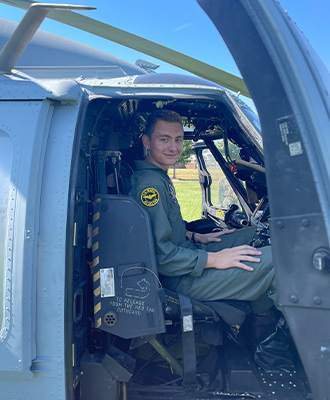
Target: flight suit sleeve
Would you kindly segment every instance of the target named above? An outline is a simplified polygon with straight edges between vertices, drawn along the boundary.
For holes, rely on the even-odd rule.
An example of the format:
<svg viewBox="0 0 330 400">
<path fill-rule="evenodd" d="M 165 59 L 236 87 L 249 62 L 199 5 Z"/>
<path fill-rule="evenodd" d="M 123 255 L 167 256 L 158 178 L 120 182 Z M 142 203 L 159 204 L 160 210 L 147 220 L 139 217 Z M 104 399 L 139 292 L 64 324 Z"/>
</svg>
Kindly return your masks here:
<svg viewBox="0 0 330 400">
<path fill-rule="evenodd" d="M 203 249 L 197 249 L 193 244 L 185 243 L 180 245 L 175 243 L 175 235 L 168 217 L 169 211 L 168 195 L 163 187 L 159 186 L 155 188 L 159 194 L 159 201 L 154 205 L 146 205 L 142 203 L 141 198 L 142 190 L 137 193 L 137 200 L 149 213 L 151 221 L 159 273 L 164 276 L 180 276 L 189 274 L 196 277 L 201 275 L 207 262 L 207 252 Z M 178 213 L 178 222 L 182 221 L 181 213 Z"/>
</svg>

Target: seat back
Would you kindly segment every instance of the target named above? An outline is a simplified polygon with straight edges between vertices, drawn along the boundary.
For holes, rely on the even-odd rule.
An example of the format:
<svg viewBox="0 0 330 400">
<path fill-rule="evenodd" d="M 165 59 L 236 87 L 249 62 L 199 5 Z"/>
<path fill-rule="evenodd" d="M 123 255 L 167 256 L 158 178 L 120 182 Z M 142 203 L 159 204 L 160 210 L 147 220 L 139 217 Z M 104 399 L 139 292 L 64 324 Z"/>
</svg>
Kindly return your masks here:
<svg viewBox="0 0 330 400">
<path fill-rule="evenodd" d="M 93 259 L 94 307 L 95 327 L 123 338 L 131 338 L 165 332 L 165 322 L 159 294 L 160 283 L 158 277 L 151 227 L 148 214 L 134 199 L 128 196 L 103 194 L 95 196 L 93 222 Z"/>
</svg>

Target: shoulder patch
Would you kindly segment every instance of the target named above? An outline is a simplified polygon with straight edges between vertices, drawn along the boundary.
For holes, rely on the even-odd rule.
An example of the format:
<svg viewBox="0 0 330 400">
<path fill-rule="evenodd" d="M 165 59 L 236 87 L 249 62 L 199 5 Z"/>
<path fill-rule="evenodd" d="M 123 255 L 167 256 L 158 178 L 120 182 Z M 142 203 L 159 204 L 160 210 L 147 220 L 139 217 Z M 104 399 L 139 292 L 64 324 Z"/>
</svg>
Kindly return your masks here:
<svg viewBox="0 0 330 400">
<path fill-rule="evenodd" d="M 177 201 L 176 194 L 173 184 L 169 184 L 169 190 L 171 194 L 173 202 L 176 203 Z"/>
<path fill-rule="evenodd" d="M 149 207 L 155 206 L 159 201 L 159 194 L 157 190 L 153 188 L 147 188 L 142 192 L 141 196 L 141 200 L 143 204 Z"/>
</svg>

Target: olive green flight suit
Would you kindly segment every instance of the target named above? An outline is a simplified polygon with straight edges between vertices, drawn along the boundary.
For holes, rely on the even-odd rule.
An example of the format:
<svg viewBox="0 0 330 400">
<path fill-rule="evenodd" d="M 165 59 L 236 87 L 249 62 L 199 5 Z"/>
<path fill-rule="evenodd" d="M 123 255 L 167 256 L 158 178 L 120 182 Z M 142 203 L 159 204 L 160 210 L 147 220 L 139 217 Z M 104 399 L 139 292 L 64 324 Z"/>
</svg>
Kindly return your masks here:
<svg viewBox="0 0 330 400">
<path fill-rule="evenodd" d="M 167 172 L 153 164 L 145 161 L 136 161 L 136 172 L 132 175 L 130 195 L 134 197 L 148 212 L 150 216 L 152 227 L 159 274 L 165 277 L 163 281 L 163 286 L 183 293 L 198 300 L 209 301 L 224 299 L 232 299 L 250 301 L 254 312 L 262 311 L 270 307 L 274 302 L 266 295 L 274 278 L 272 263 L 271 247 L 262 248 L 261 262 L 257 263 L 244 262 L 254 268 L 254 271 L 247 271 L 240 268 L 231 268 L 223 270 L 212 268 L 204 269 L 207 262 L 207 252 L 215 252 L 227 248 L 250 243 L 255 233 L 255 228 L 247 228 L 238 230 L 231 234 L 221 236 L 221 243 L 196 244 L 186 239 L 186 229 L 176 197 L 174 186 Z"/>
</svg>

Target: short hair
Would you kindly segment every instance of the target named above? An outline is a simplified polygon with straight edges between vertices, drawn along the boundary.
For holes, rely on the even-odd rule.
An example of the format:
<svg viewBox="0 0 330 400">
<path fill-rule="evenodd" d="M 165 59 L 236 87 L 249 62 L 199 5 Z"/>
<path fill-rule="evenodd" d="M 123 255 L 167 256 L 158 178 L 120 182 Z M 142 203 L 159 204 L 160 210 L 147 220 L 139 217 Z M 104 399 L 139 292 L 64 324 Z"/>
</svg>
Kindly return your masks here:
<svg viewBox="0 0 330 400">
<path fill-rule="evenodd" d="M 179 114 L 174 111 L 165 109 L 161 109 L 163 110 L 156 110 L 154 111 L 148 116 L 145 129 L 145 133 L 150 139 L 153 132 L 155 126 L 158 120 L 162 120 L 168 122 L 180 123 L 182 126 L 182 118 Z"/>
</svg>

